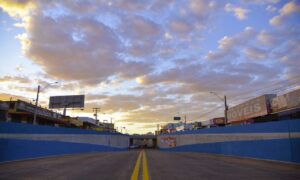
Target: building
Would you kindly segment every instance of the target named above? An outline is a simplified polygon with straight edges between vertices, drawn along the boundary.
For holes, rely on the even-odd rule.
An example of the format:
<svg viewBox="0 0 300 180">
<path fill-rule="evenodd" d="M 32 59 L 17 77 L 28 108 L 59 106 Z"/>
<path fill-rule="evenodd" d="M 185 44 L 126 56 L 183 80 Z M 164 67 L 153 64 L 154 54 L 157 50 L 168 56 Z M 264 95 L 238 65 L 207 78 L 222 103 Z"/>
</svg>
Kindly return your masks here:
<svg viewBox="0 0 300 180">
<path fill-rule="evenodd" d="M 98 120 L 92 119 L 94 118 L 86 117 L 78 117 L 78 121 L 79 120 L 83 122 L 83 127 L 86 129 L 93 129 L 99 131 L 105 131 L 116 132 L 115 127 L 114 129 L 114 125 L 113 123 L 109 123 L 101 122 Z"/>
</svg>

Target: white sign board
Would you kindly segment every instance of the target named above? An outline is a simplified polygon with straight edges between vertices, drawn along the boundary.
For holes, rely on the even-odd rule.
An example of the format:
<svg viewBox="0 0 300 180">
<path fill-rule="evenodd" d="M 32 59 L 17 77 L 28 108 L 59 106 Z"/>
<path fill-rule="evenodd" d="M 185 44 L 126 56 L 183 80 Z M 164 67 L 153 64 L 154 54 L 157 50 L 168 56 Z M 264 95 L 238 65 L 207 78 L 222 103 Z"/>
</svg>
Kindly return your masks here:
<svg viewBox="0 0 300 180">
<path fill-rule="evenodd" d="M 56 108 L 83 108 L 84 106 L 84 100 L 85 96 L 83 95 L 70 95 L 68 96 L 51 96 L 49 102 L 49 108 L 55 109 Z"/>
<path fill-rule="evenodd" d="M 245 102 L 229 109 L 227 112 L 228 122 L 240 121 L 249 119 L 257 117 L 266 115 L 269 113 L 268 102 L 269 98 L 274 96 L 276 95 L 263 95 Z"/>
</svg>

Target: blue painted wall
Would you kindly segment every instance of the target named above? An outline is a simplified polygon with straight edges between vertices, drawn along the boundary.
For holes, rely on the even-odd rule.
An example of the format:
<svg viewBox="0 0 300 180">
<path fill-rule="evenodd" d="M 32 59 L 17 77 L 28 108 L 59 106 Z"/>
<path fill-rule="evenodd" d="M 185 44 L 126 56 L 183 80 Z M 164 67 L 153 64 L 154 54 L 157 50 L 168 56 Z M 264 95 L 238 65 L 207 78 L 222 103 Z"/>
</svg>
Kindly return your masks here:
<svg viewBox="0 0 300 180">
<path fill-rule="evenodd" d="M 247 140 L 237 141 L 223 142 L 203 143 L 199 142 L 194 144 L 186 145 L 177 145 L 177 147 L 165 148 L 161 148 L 162 151 L 181 152 L 191 152 L 210 153 L 228 155 L 246 157 L 265 159 L 283 161 L 289 162 L 300 163 L 300 140 L 299 136 L 300 130 L 300 119 L 296 120 L 290 120 L 273 122 L 259 123 L 255 124 L 234 126 L 224 127 L 205 129 L 194 131 L 189 131 L 173 133 L 161 136 L 161 137 L 168 136 L 175 137 L 185 135 L 184 137 L 189 138 L 189 135 L 202 134 L 216 134 L 220 133 L 225 134 L 241 134 L 245 133 L 249 134 L 257 134 L 266 133 L 270 134 L 283 133 L 298 133 L 298 136 L 286 138 L 278 139 L 269 139 Z"/>
<path fill-rule="evenodd" d="M 90 152 L 125 151 L 129 148 L 126 147 L 113 147 L 108 144 L 107 145 L 103 145 L 83 143 L 67 142 L 42 140 L 19 139 L 0 137 L 0 162 L 4 162 L 8 161 L 17 160 L 30 159 L 40 157 L 69 154 Z M 101 136 L 103 135 L 117 138 L 117 139 L 121 138 L 128 137 L 129 140 L 129 136 L 118 133 L 102 132 L 97 132 L 97 131 L 68 128 L 63 128 L 48 126 L 43 126 L 27 124 L 16 123 L 8 122 L 0 122 L 0 135 L 6 134 L 17 135 L 19 134 L 26 137 L 26 134 L 50 134 L 57 135 L 61 134 L 66 135 L 97 135 Z"/>
<path fill-rule="evenodd" d="M 128 148 L 117 148 L 106 146 L 88 144 L 76 143 L 63 142 L 49 141 L 35 141 L 31 140 L 9 139 L 0 139 L 0 162 L 8 161 L 25 159 L 29 159 L 39 157 L 70 154 L 91 152 L 124 151 Z"/>
</svg>

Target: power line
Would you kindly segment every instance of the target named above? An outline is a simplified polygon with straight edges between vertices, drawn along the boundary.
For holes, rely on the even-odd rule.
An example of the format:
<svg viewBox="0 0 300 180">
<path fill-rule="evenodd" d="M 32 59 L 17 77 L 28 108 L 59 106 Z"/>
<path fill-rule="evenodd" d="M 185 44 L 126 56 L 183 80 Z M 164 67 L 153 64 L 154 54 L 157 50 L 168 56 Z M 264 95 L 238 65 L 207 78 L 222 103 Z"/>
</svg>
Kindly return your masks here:
<svg viewBox="0 0 300 180">
<path fill-rule="evenodd" d="M 279 81 L 269 84 L 266 86 L 262 88 L 256 89 L 252 89 L 241 92 L 243 93 L 235 94 L 236 98 L 238 95 L 239 97 L 245 95 L 249 93 L 253 94 L 264 90 L 268 90 L 269 88 L 276 87 L 278 85 L 282 86 L 286 86 L 286 82 L 287 83 L 300 83 L 298 80 L 300 80 L 300 77 L 295 77 L 295 78 L 288 80 L 283 80 Z M 298 82 L 292 82 L 296 80 Z M 285 84 L 281 84 L 284 83 L 285 83 Z"/>
<path fill-rule="evenodd" d="M 275 82 L 264 87 L 256 90 L 255 91 L 251 90 L 248 91 L 253 93 L 247 94 L 246 95 L 247 91 L 242 93 L 234 96 L 236 97 L 230 100 L 234 100 L 238 98 L 241 100 L 243 100 L 248 99 L 252 97 L 259 92 L 263 90 L 271 92 L 275 92 L 277 93 L 283 90 L 293 89 L 299 85 L 300 85 L 300 83 L 297 81 L 300 80 L 300 77 L 298 77 L 288 80 L 284 80 Z M 209 111 L 206 112 L 199 117 L 204 117 L 219 109 L 223 107 L 221 105 L 214 108 Z M 290 84 L 287 87 L 286 83 Z M 277 87 L 276 86 L 280 85 L 280 87 Z M 281 84 L 283 82 L 286 84 Z M 269 89 L 271 88 L 273 88 L 273 89 Z M 192 121 L 196 119 L 191 120 Z M 297 82 L 292 82 L 295 81 Z M 275 88 L 272 87 L 276 87 L 276 88 Z M 245 95 L 242 95 L 243 94 Z M 240 96 L 241 95 L 243 96 Z"/>
<path fill-rule="evenodd" d="M 230 99 L 233 100 L 234 100 L 238 98 L 241 99 L 245 99 L 253 97 L 255 95 L 261 94 L 268 93 L 276 92 L 277 93 L 284 90 L 291 89 L 295 87 L 297 87 L 297 85 L 300 85 L 300 82 L 296 81 L 298 82 L 292 82 L 294 83 L 289 82 L 289 84 L 283 84 L 279 87 L 274 86 L 274 83 L 271 87 L 270 85 L 266 87 L 259 89 L 255 91 L 249 91 L 253 93 L 247 94 L 247 91 L 242 93 L 243 94 L 235 94 L 235 98 Z M 292 81 L 296 80 L 300 79 L 300 78 L 297 78 Z M 280 83 L 282 82 L 278 82 L 276 84 Z M 261 91 L 264 90 L 266 91 Z M 285 82 L 287 82 L 286 80 Z M 274 87 L 276 88 L 273 88 Z M 261 93 L 258 93 L 259 92 Z"/>
<path fill-rule="evenodd" d="M 223 107 L 223 105 L 219 106 L 218 106 L 206 112 L 201 115 L 200 116 L 199 118 L 195 118 L 191 120 L 188 121 L 193 121 L 202 117 L 204 117 L 219 109 Z"/>
</svg>

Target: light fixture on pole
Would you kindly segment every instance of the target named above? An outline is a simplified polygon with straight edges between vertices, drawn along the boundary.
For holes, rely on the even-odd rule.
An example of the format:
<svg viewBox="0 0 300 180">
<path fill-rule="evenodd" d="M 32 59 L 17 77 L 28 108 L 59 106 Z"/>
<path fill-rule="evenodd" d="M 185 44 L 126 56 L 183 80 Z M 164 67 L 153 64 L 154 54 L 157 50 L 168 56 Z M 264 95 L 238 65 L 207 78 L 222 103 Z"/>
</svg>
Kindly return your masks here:
<svg viewBox="0 0 300 180">
<path fill-rule="evenodd" d="M 39 98 L 39 94 L 41 90 L 41 86 L 39 85 L 38 84 L 37 94 L 35 102 L 35 108 L 34 115 L 33 124 L 37 124 L 37 119 L 36 121 L 37 116 L 38 104 Z M 43 88 L 44 89 L 45 89 L 51 85 L 56 84 L 59 82 L 55 82 L 53 83 L 46 84 L 48 85 Z"/>
<path fill-rule="evenodd" d="M 226 95 L 224 95 L 224 98 L 220 97 L 216 92 L 209 92 L 212 94 L 216 96 L 222 101 L 224 102 L 224 111 L 225 125 L 228 121 L 227 114 L 228 108 Z"/>
<path fill-rule="evenodd" d="M 96 124 L 99 125 L 100 123 L 100 119 L 98 122 L 98 109 L 100 112 L 101 108 L 95 107 L 94 109 L 93 107 L 94 117 L 95 115 Z"/>
</svg>

